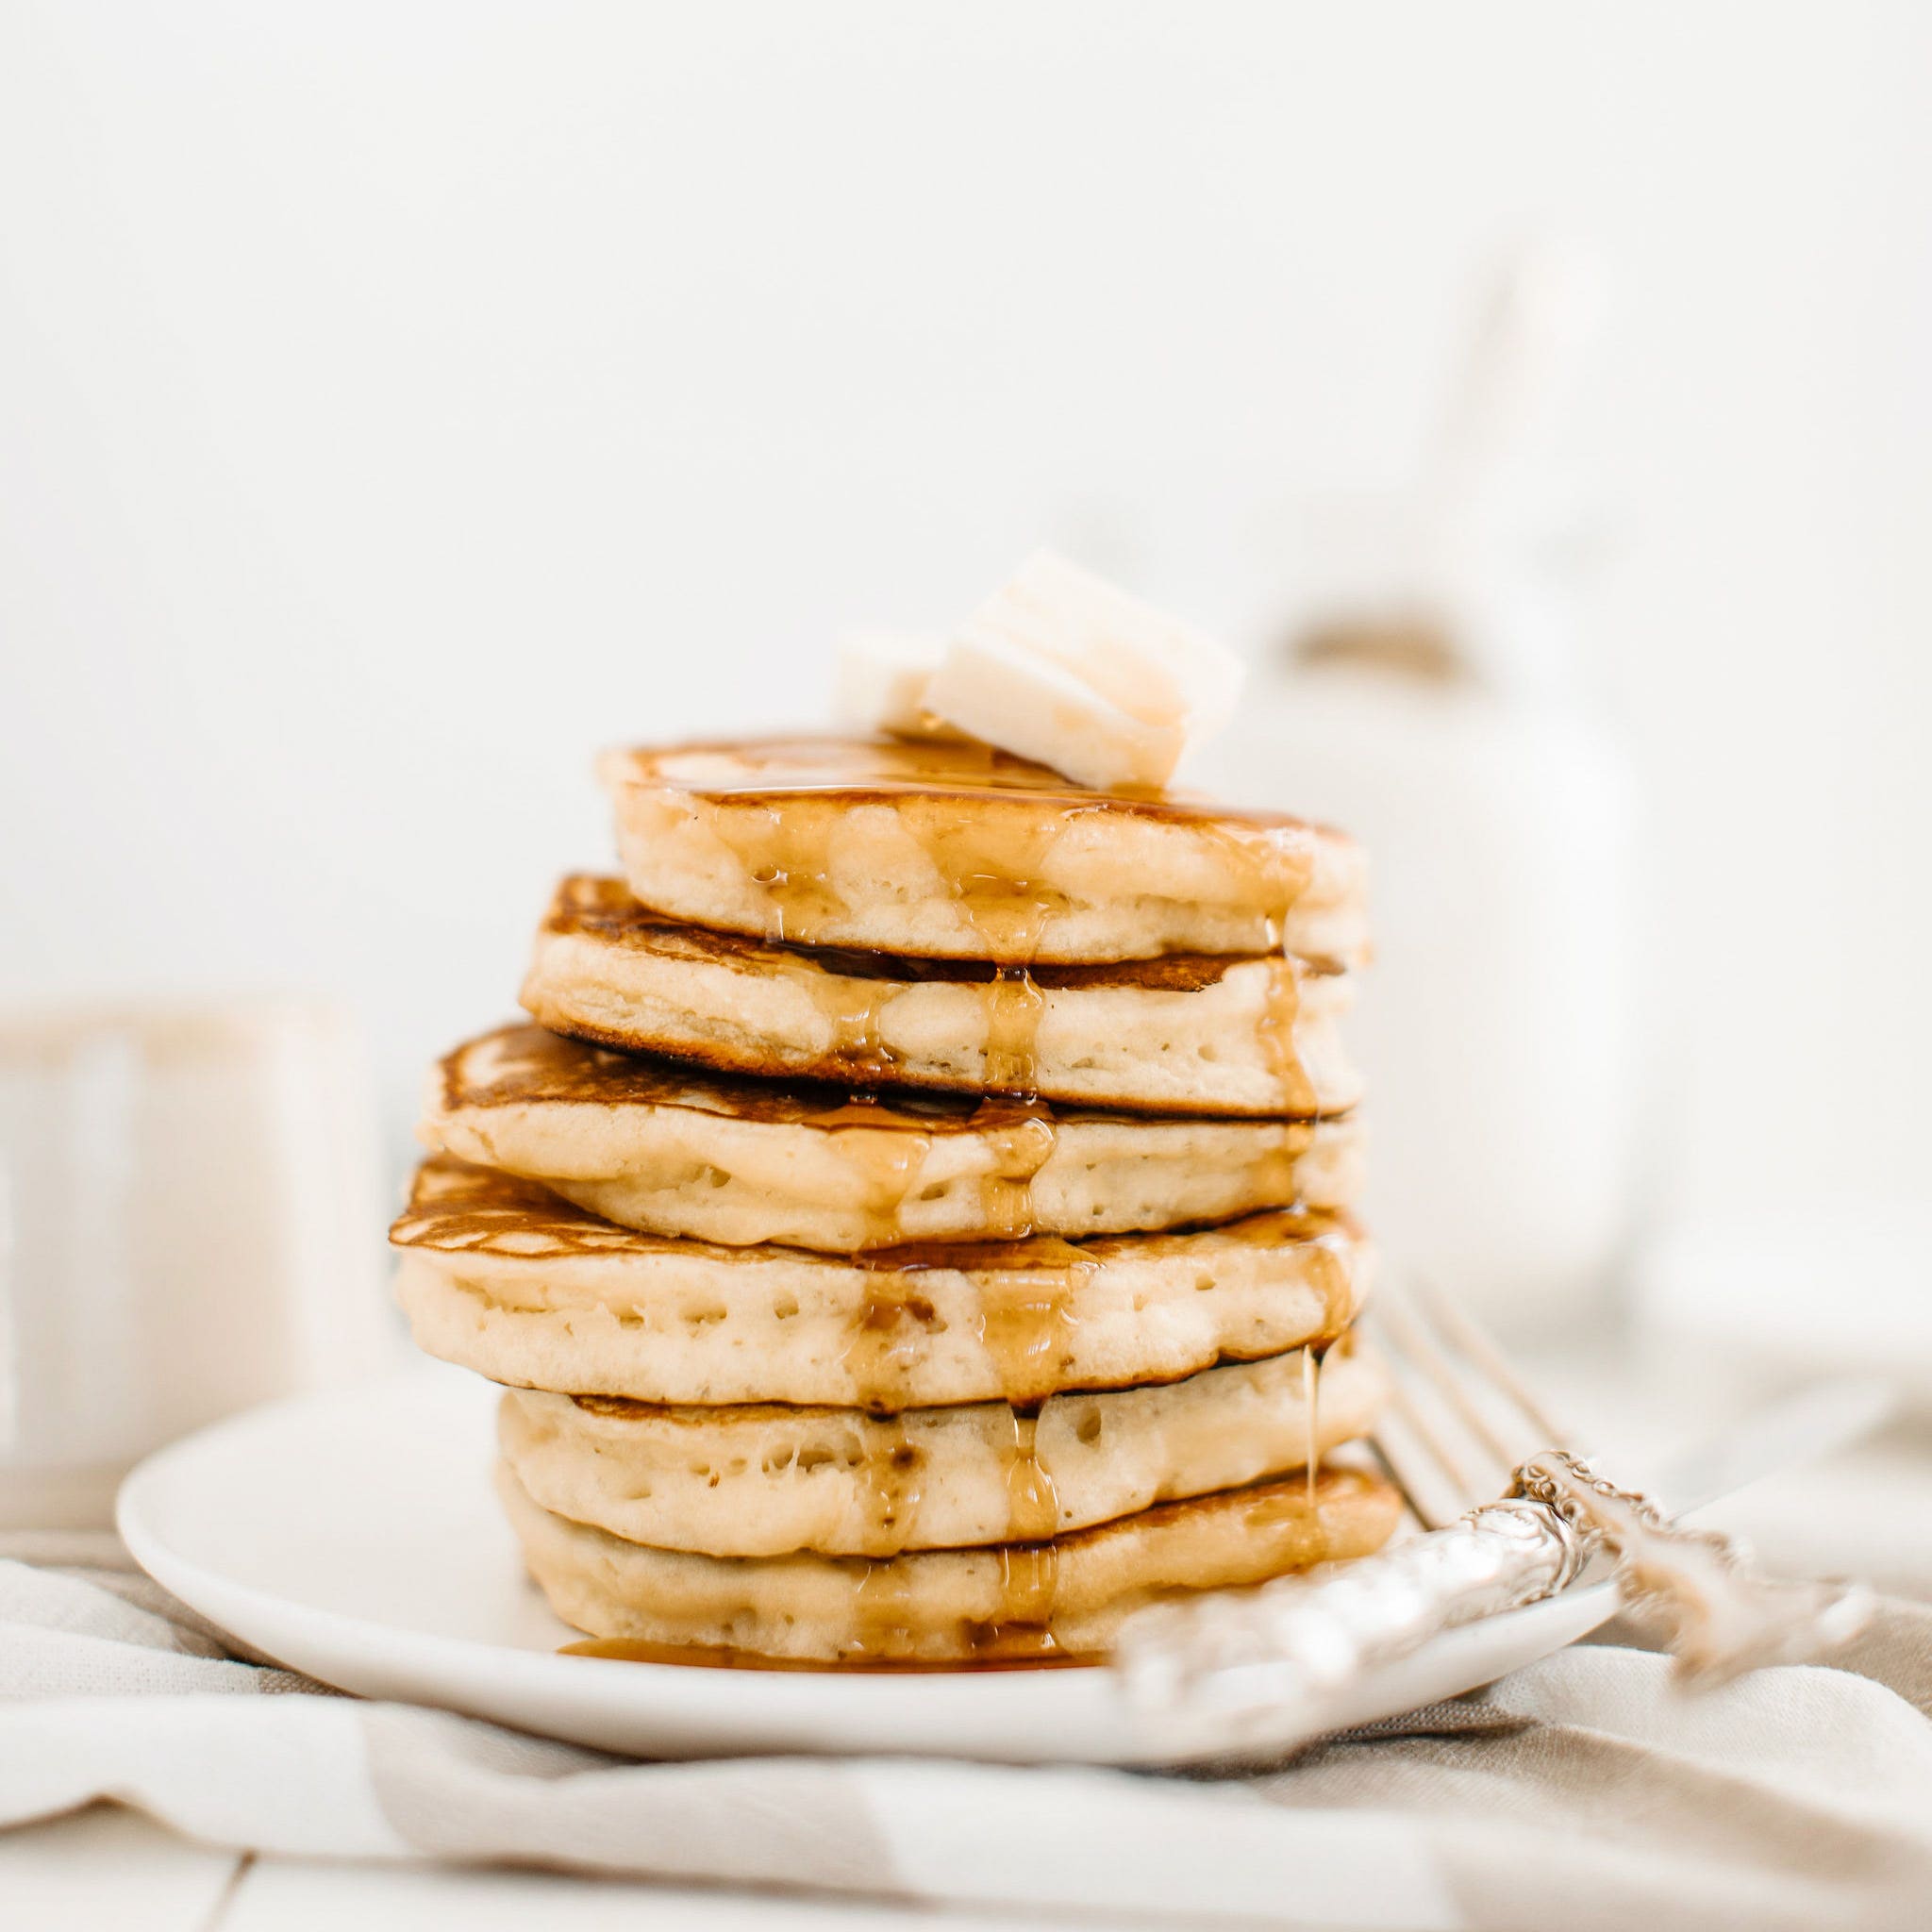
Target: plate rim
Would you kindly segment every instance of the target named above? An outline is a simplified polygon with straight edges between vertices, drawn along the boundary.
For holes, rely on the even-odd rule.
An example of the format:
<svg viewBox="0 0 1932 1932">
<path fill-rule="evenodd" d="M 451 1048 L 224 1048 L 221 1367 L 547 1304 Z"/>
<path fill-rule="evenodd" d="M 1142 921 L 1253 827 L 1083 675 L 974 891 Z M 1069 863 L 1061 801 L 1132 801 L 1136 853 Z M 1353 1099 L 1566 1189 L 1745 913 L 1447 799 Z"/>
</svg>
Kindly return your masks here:
<svg viewBox="0 0 1932 1932">
<path fill-rule="evenodd" d="M 471 1391 L 421 1367 L 395 1375 L 284 1395 L 208 1424 L 145 1457 L 121 1482 L 114 1523 L 133 1559 L 159 1584 L 252 1653 L 355 1696 L 386 1696 L 633 1757 L 783 1755 L 947 1757 L 1003 1762 L 1135 1766 L 1181 1765 L 1227 1753 L 1177 1750 L 1136 1730 L 1115 1674 L 1106 1667 L 1035 1672 L 773 1672 L 581 1657 L 470 1636 L 445 1634 L 312 1603 L 228 1573 L 182 1549 L 166 1535 L 161 1499 L 170 1482 L 194 1482 L 198 1463 L 304 1415 L 422 1400 L 426 1391 L 454 1409 Z M 1464 1695 L 1589 1635 L 1618 1608 L 1614 1583 L 1582 1581 L 1558 1595 L 1446 1632 L 1393 1670 L 1438 1653 L 1512 1651 L 1507 1632 L 1552 1624 L 1567 1631 L 1444 1695 Z M 635 1688 L 619 1701 L 633 1730 L 734 1731 L 698 1746 L 623 1747 L 584 1735 L 611 1710 L 610 1688 L 619 1681 Z M 371 1670 L 335 1674 L 289 1660 L 286 1642 L 259 1642 L 247 1626 L 293 1626 L 335 1657 L 362 1655 Z M 852 1728 L 907 1733 L 905 1743 L 741 1741 L 759 1728 L 795 1735 L 817 1724 L 836 1731 L 830 1703 Z M 1009 1731 L 1011 1744 L 924 1739 L 918 1734 L 968 1724 L 978 1740 Z M 370 1691 L 342 1676 L 408 1678 L 407 1690 Z M 559 1707 L 561 1717 L 506 1716 L 505 1704 L 534 1704 Z M 1113 1740 L 1105 1751 L 1079 1742 L 1097 1735 Z"/>
</svg>

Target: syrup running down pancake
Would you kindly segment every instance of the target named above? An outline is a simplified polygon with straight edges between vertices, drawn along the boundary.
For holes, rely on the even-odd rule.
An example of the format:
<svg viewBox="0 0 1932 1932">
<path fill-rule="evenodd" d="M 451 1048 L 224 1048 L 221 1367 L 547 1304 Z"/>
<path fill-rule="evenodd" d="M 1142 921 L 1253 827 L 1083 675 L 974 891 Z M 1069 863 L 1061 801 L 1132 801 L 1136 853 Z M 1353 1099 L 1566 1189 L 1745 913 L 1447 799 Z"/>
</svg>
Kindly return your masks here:
<svg viewBox="0 0 1932 1932">
<path fill-rule="evenodd" d="M 727 1073 L 996 1094 L 1167 1113 L 1307 1116 L 1345 1112 L 1360 1096 L 1360 1081 L 1341 1044 L 1339 1023 L 1353 1000 L 1353 977 L 1279 954 L 1254 958 L 1176 955 L 1108 966 L 1008 966 L 782 945 L 666 921 L 643 908 L 619 880 L 579 875 L 563 881 L 539 932 L 522 1002 L 545 1027 L 609 1047 L 674 1056 Z"/>
<path fill-rule="evenodd" d="M 1002 963 L 1115 963 L 1170 954 L 1295 956 L 1352 963 L 1365 953 L 1364 869 L 1359 850 L 1343 834 L 1281 814 L 1241 811 L 1177 794 L 1091 791 L 1044 768 L 971 741 L 801 738 L 608 753 L 598 769 L 614 805 L 620 850 L 630 888 L 642 905 L 669 919 L 774 941 Z"/>
<path fill-rule="evenodd" d="M 705 1074 L 683 1066 L 603 1051 L 529 1025 L 506 1027 L 456 1049 L 433 1074 L 421 1132 L 431 1147 L 536 1180 L 595 1214 L 635 1229 L 738 1245 L 778 1242 L 845 1255 L 918 1241 L 1006 1241 L 1041 1233 L 1070 1237 L 1184 1227 L 1287 1205 L 1326 1209 L 1347 1207 L 1358 1191 L 1361 1135 L 1353 1120 L 1175 1119 L 931 1094 L 868 1095 Z"/>
</svg>

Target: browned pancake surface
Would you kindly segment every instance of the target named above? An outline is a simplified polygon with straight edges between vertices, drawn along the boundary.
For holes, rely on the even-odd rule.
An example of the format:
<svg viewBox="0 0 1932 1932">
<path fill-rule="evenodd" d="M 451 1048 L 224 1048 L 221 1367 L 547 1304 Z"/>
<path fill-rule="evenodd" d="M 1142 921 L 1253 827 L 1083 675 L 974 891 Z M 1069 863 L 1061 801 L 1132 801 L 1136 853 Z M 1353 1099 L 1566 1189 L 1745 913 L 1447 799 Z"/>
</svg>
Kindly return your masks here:
<svg viewBox="0 0 1932 1932">
<path fill-rule="evenodd" d="M 619 781 L 682 790 L 700 796 L 735 799 L 837 793 L 855 802 L 891 800 L 915 794 L 970 799 L 991 796 L 1020 798 L 1065 808 L 1188 820 L 1208 824 L 1230 821 L 1265 827 L 1302 826 L 1311 823 L 1284 812 L 1232 807 L 1190 791 L 1136 788 L 1099 790 L 1079 785 L 1062 774 L 977 741 L 804 736 L 639 748 L 606 754 L 605 774 Z"/>
<path fill-rule="evenodd" d="M 584 934 L 613 944 L 671 958 L 718 962 L 741 971 L 808 969 L 841 976 L 900 982 L 985 984 L 1013 970 L 988 960 L 920 958 L 853 948 L 791 944 L 711 929 L 668 919 L 639 903 L 621 878 L 576 874 L 563 880 L 543 920 L 546 931 Z M 1160 991 L 1195 991 L 1219 983 L 1229 970 L 1256 955 L 1173 954 L 1108 964 L 1037 963 L 1025 969 L 1031 982 L 1047 990 L 1120 987 Z M 1324 973 L 1341 970 L 1327 962 L 1304 962 L 1308 970 Z"/>
<path fill-rule="evenodd" d="M 748 1251 L 686 1238 L 652 1235 L 602 1221 L 533 1181 L 442 1154 L 425 1158 L 414 1175 L 408 1206 L 391 1226 L 389 1239 L 394 1246 L 534 1260 L 616 1254 L 681 1255 L 742 1265 Z M 944 1271 L 989 1273 L 1062 1272 L 1075 1262 L 1101 1264 L 1112 1258 L 1185 1252 L 1195 1237 L 1186 1232 L 1169 1235 L 1114 1235 L 1071 1241 L 1046 1234 L 1002 1241 L 922 1242 L 841 1257 L 784 1249 L 789 1264 L 863 1270 L 885 1276 Z M 1265 1248 L 1309 1241 L 1333 1233 L 1358 1240 L 1361 1226 L 1349 1213 L 1282 1209 L 1254 1214 L 1214 1228 L 1215 1241 Z"/>
</svg>

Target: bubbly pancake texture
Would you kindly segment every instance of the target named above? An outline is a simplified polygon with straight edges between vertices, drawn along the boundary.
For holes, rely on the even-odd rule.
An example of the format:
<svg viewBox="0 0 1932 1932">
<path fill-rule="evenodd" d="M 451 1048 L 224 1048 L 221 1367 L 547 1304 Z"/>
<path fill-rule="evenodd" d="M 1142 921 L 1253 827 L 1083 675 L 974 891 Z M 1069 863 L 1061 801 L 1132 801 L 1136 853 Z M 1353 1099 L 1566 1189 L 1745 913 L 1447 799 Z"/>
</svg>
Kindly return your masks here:
<svg viewBox="0 0 1932 1932">
<path fill-rule="evenodd" d="M 882 1557 L 908 1550 L 1036 1541 L 1142 1511 L 1159 1503 L 1242 1486 L 1293 1470 L 1371 1427 L 1384 1390 L 1379 1366 L 1339 1344 L 1318 1367 L 1308 1351 L 1207 1371 L 1172 1386 L 1053 1396 L 1035 1414 L 992 1402 L 879 1415 L 855 1409 L 766 1404 L 724 1408 L 672 1407 L 541 1392 L 508 1392 L 500 1407 L 499 1447 L 521 1486 L 545 1509 L 640 1544 L 727 1557 L 768 1557 L 801 1551 Z"/>
<path fill-rule="evenodd" d="M 1014 967 L 782 945 L 667 921 L 642 908 L 619 879 L 579 875 L 563 880 L 539 932 L 522 1002 L 543 1026 L 608 1047 L 675 1056 L 728 1073 L 992 1093 L 1146 1111 L 1305 1116 L 1343 1112 L 1358 1101 L 1361 1082 L 1342 1045 L 1339 1023 L 1353 1000 L 1352 976 L 1280 955 L 1252 958 L 1169 957 L 1113 965 Z"/>
<path fill-rule="evenodd" d="M 598 769 L 614 805 L 620 852 L 630 888 L 643 905 L 671 919 L 768 940 L 1006 963 L 1111 963 L 1169 954 L 1272 954 L 1353 962 L 1365 953 L 1364 865 L 1346 835 L 1279 814 L 1241 811 L 1172 792 L 1135 794 L 1085 790 L 1054 772 L 969 741 L 826 739 L 757 741 L 608 753 Z"/>
<path fill-rule="evenodd" d="M 845 1255 L 922 1241 L 1005 1241 L 1037 1233 L 1073 1237 L 1166 1229 L 1229 1219 L 1289 1203 L 1324 1210 L 1346 1207 L 1359 1191 L 1362 1139 L 1354 1120 L 1175 1119 L 914 1092 L 885 1097 L 699 1074 L 676 1064 L 615 1054 L 526 1024 L 504 1028 L 458 1048 L 433 1072 L 421 1133 L 430 1147 L 538 1180 L 593 1213 L 634 1229 L 737 1245 L 776 1242 Z"/>
<path fill-rule="evenodd" d="M 723 1557 L 638 1545 L 540 1508 L 507 1468 L 499 1471 L 499 1491 L 532 1574 L 560 1618 L 593 1637 L 824 1662 L 901 1659 L 938 1664 L 1102 1653 L 1124 1617 L 1152 1599 L 1180 1591 L 1251 1585 L 1321 1562 L 1369 1554 L 1392 1534 L 1402 1507 L 1391 1485 L 1361 1469 L 1328 1468 L 1309 1490 L 1299 1476 L 1157 1507 L 1043 1543 L 911 1553 L 880 1559 L 798 1555 L 758 1558 Z"/>
<path fill-rule="evenodd" d="M 1175 1381 L 1223 1361 L 1257 1360 L 1341 1336 L 1354 1320 L 1369 1289 L 1374 1251 L 1351 1221 L 1331 1215 L 1269 1211 L 1215 1228 L 1175 1234 L 915 1247 L 846 1257 L 773 1246 L 741 1248 L 634 1233 L 578 1209 L 540 1186 L 454 1159 L 425 1162 L 409 1207 L 391 1234 L 402 1256 L 396 1287 L 420 1347 L 506 1385 L 681 1405 L 782 1403 L 896 1410 L 993 1400 L 1033 1405 L 1057 1392 Z"/>
</svg>

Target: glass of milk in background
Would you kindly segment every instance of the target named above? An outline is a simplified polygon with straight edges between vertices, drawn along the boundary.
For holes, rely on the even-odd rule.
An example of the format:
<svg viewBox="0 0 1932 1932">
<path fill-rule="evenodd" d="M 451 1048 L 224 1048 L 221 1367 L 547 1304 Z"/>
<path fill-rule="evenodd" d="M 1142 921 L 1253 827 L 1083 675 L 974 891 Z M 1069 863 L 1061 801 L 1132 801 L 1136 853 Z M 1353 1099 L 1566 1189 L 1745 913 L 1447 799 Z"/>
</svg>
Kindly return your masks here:
<svg viewBox="0 0 1932 1932">
<path fill-rule="evenodd" d="M 0 1016 L 0 1529 L 103 1526 L 120 1476 L 141 1457 L 187 1431 L 267 1398 L 364 1374 L 391 1361 L 395 1342 L 383 1288 L 381 1197 L 362 1042 L 339 1010 L 308 1003 L 246 1003 Z"/>
</svg>

